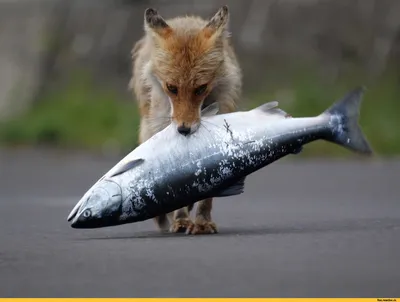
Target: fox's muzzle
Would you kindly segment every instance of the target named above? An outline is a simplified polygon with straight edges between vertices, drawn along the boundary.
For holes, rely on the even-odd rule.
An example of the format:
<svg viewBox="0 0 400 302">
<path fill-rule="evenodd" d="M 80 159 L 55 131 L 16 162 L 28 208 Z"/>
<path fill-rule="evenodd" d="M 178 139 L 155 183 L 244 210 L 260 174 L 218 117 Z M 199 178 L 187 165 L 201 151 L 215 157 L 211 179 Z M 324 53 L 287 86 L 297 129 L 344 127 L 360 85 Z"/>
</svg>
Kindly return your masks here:
<svg viewBox="0 0 400 302">
<path fill-rule="evenodd" d="M 185 125 L 187 124 L 183 123 L 179 125 L 178 124 L 177 129 L 178 133 L 182 135 L 187 136 L 196 132 L 199 127 L 199 123 L 192 124 L 191 126 L 187 126 Z"/>
<path fill-rule="evenodd" d="M 184 125 L 186 124 L 181 124 L 181 125 L 177 127 L 177 131 L 181 134 L 185 136 L 189 135 L 191 132 L 191 127 L 188 127 Z"/>
</svg>

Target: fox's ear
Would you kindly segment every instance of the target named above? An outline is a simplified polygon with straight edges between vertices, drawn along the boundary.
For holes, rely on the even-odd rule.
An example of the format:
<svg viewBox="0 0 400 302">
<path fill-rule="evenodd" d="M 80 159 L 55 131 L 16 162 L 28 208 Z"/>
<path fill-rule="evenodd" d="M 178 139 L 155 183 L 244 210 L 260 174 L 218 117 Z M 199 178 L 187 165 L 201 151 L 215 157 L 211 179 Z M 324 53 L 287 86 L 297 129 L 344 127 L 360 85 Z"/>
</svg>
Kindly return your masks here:
<svg viewBox="0 0 400 302">
<path fill-rule="evenodd" d="M 153 32 L 159 36 L 164 38 L 168 36 L 172 31 L 172 29 L 166 22 L 161 15 L 158 14 L 157 10 L 156 10 L 152 8 L 147 8 L 145 11 L 144 16 L 144 20 L 145 30 Z"/>
<path fill-rule="evenodd" d="M 227 26 L 229 21 L 229 13 L 228 6 L 226 5 L 220 8 L 215 15 L 211 18 L 207 24 L 204 29 L 204 33 L 209 37 L 216 36 L 214 35 L 219 36 L 224 34 L 228 34 L 227 30 Z"/>
</svg>

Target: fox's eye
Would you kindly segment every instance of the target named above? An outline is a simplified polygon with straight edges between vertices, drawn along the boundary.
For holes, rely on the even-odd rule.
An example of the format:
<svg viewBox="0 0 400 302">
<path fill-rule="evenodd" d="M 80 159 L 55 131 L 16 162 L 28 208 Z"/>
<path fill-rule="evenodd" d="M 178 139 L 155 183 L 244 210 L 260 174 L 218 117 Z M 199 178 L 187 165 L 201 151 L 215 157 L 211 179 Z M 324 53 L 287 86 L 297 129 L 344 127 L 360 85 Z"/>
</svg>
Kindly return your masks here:
<svg viewBox="0 0 400 302">
<path fill-rule="evenodd" d="M 207 88 L 207 84 L 203 84 L 205 85 L 202 85 L 196 88 L 195 91 L 195 95 L 199 96 L 203 94 L 206 90 Z"/>
<path fill-rule="evenodd" d="M 166 84 L 166 86 L 169 91 L 170 93 L 171 91 L 171 93 L 176 95 L 178 92 L 178 88 L 176 86 L 168 84 Z"/>
</svg>

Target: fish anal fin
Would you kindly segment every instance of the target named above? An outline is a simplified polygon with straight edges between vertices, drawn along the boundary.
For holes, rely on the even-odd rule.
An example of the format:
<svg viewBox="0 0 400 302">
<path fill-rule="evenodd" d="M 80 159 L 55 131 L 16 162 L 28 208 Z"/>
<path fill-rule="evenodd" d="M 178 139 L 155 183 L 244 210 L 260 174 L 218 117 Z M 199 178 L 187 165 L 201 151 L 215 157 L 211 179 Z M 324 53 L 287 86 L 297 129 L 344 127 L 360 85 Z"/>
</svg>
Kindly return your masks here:
<svg viewBox="0 0 400 302">
<path fill-rule="evenodd" d="M 228 187 L 225 188 L 219 191 L 215 194 L 212 195 L 215 197 L 224 197 L 238 195 L 242 194 L 244 192 L 245 180 L 245 176 L 238 181 Z"/>
</svg>

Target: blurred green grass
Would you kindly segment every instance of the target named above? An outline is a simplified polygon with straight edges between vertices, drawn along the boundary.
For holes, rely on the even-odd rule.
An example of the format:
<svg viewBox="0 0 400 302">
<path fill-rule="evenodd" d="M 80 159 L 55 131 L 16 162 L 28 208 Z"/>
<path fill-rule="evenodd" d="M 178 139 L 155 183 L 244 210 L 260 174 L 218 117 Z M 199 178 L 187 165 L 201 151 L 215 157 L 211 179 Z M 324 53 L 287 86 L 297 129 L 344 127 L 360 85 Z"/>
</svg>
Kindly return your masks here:
<svg viewBox="0 0 400 302">
<path fill-rule="evenodd" d="M 44 97 L 36 103 L 30 111 L 14 119 L 2 124 L 0 128 L 0 142 L 8 146 L 41 145 L 58 147 L 62 148 L 98 150 L 108 143 L 117 143 L 121 148 L 130 149 L 136 145 L 138 128 L 138 112 L 134 102 L 119 95 L 113 90 L 105 86 L 97 86 L 86 73 L 73 74 L 67 83 L 60 87 L 55 87 L 46 93 Z"/>
<path fill-rule="evenodd" d="M 111 88 L 95 85 L 90 76 L 75 75 L 64 86 L 51 89 L 28 113 L 0 125 L 0 143 L 10 146 L 31 145 L 47 145 L 64 148 L 73 148 L 98 150 L 109 144 L 117 144 L 120 151 L 126 152 L 137 146 L 139 118 L 136 104 L 131 97 L 119 95 Z M 245 95 L 247 103 L 243 103 L 241 109 L 248 109 L 272 100 L 279 100 L 281 108 L 296 117 L 318 115 L 348 91 L 360 85 L 366 84 L 367 88 L 361 110 L 360 123 L 375 152 L 381 156 L 391 156 L 400 154 L 400 121 L 397 116 L 400 112 L 400 95 L 399 78 L 397 73 L 388 71 L 370 84 L 360 81 L 365 76 L 361 74 L 348 74 L 333 83 L 326 82 L 315 72 L 305 69 L 283 75 L 286 81 L 279 81 L 276 72 L 265 77 L 266 86 Z M 319 141 L 306 146 L 301 156 L 331 156 L 340 157 L 354 156 L 351 152 L 330 143 Z"/>
<path fill-rule="evenodd" d="M 265 89 L 258 93 L 253 94 L 250 98 L 250 107 L 272 100 L 277 100 L 281 108 L 296 117 L 309 116 L 314 116 L 323 112 L 335 101 L 342 98 L 345 94 L 356 87 L 363 86 L 367 87 L 361 106 L 359 123 L 374 151 L 376 156 L 392 157 L 400 154 L 400 120 L 398 116 L 400 112 L 400 79 L 398 71 L 390 68 L 376 79 L 369 79 L 368 74 L 353 70 L 341 76 L 334 82 L 330 82 L 312 69 L 300 69 L 292 72 L 283 87 L 273 81 L 281 82 L 275 73 L 267 81 L 273 89 Z M 300 156 L 339 157 L 355 157 L 355 154 L 339 146 L 323 141 L 318 141 L 306 146 Z M 289 73 L 283 73 L 285 77 Z"/>
</svg>

